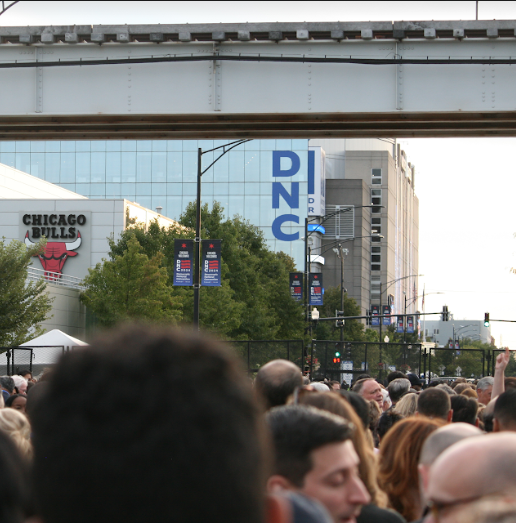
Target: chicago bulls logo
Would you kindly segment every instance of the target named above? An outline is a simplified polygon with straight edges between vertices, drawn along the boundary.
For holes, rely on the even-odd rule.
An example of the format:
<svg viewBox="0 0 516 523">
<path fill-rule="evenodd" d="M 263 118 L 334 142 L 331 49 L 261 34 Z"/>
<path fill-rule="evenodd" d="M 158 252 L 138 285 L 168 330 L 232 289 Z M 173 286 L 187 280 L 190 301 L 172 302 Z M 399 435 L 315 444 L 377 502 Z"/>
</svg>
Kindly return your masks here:
<svg viewBox="0 0 516 523">
<path fill-rule="evenodd" d="M 47 242 L 45 250 L 35 255 L 39 258 L 45 272 L 44 275 L 47 280 L 56 280 L 61 278 L 63 267 L 68 257 L 74 257 L 78 255 L 78 253 L 73 251 L 79 248 L 82 242 L 81 234 L 78 232 L 76 241 L 70 242 Z M 25 238 L 25 243 L 29 248 L 36 244 L 29 239 L 29 231 L 27 231 Z"/>
</svg>

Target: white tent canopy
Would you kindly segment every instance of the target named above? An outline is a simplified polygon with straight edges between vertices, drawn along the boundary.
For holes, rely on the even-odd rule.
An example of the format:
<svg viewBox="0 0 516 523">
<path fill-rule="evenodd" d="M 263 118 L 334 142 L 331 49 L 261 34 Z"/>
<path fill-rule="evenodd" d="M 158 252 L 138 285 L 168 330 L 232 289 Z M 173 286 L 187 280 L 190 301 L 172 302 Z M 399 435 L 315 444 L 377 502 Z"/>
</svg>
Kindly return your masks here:
<svg viewBox="0 0 516 523">
<path fill-rule="evenodd" d="M 33 357 L 32 361 L 33 365 L 41 365 L 54 364 L 63 352 L 63 347 L 66 350 L 79 346 L 88 346 L 88 344 L 57 329 L 54 329 L 19 346 L 24 347 L 33 347 Z"/>
</svg>

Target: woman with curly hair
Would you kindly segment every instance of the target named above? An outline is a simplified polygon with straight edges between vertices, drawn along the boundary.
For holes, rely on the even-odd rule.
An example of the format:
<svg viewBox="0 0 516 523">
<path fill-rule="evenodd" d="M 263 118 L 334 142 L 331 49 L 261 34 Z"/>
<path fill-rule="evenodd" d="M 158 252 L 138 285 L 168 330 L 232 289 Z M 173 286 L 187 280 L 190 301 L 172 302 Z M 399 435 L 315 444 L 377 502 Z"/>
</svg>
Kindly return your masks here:
<svg viewBox="0 0 516 523">
<path fill-rule="evenodd" d="M 419 518 L 422 512 L 421 499 L 419 488 L 418 465 L 421 449 L 427 437 L 434 431 L 447 424 L 444 420 L 421 417 L 411 417 L 398 422 L 389 431 L 382 440 L 379 456 L 380 463 L 379 470 L 379 485 L 388 495 L 390 507 L 397 511 L 408 521 L 413 521 Z"/>
</svg>

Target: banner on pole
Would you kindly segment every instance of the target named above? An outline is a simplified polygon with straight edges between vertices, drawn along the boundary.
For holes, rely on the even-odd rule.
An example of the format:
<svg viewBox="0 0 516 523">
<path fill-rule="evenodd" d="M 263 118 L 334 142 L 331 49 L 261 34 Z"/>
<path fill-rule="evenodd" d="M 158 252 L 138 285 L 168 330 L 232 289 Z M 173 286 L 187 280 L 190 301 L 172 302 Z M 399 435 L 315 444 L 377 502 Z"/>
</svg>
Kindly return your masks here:
<svg viewBox="0 0 516 523">
<path fill-rule="evenodd" d="M 414 317 L 412 316 L 407 316 L 407 333 L 414 333 Z"/>
<path fill-rule="evenodd" d="M 221 286 L 221 240 L 202 240 L 202 271 L 201 286 Z"/>
<path fill-rule="evenodd" d="M 398 316 L 397 319 L 397 328 L 396 332 L 399 333 L 403 333 L 404 331 L 404 317 L 402 316 Z"/>
<path fill-rule="evenodd" d="M 303 297 L 303 273 L 299 272 L 291 272 L 290 275 L 290 291 L 291 297 L 298 301 L 302 301 Z"/>
<path fill-rule="evenodd" d="M 390 318 L 391 312 L 391 306 L 389 305 L 383 305 L 383 311 L 382 313 L 384 317 L 382 319 L 382 325 L 387 326 L 391 325 L 391 316 Z"/>
<path fill-rule="evenodd" d="M 190 239 L 187 240 L 183 239 L 175 239 L 174 244 L 174 266 L 173 285 L 178 286 L 193 286 L 193 265 L 194 245 L 194 241 Z"/>
<path fill-rule="evenodd" d="M 380 317 L 379 319 L 380 311 L 380 307 L 377 305 L 371 305 L 371 325 L 374 326 L 379 326 L 380 324 Z"/>
<path fill-rule="evenodd" d="M 309 287 L 310 291 L 309 298 L 309 305 L 318 306 L 323 306 L 323 290 L 322 273 L 309 273 Z"/>
</svg>

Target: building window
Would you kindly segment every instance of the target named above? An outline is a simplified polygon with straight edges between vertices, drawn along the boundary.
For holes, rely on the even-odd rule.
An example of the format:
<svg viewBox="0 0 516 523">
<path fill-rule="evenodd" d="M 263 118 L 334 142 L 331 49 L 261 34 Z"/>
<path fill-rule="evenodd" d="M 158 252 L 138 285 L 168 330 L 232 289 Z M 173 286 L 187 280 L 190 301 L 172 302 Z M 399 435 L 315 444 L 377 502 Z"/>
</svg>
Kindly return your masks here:
<svg viewBox="0 0 516 523">
<path fill-rule="evenodd" d="M 371 239 L 372 242 L 375 243 L 379 243 L 381 242 L 381 238 L 379 237 L 374 237 L 374 235 Z"/>
<path fill-rule="evenodd" d="M 354 206 L 338 205 L 326 205 L 326 215 L 332 215 L 324 224 L 325 230 L 325 238 L 339 239 L 344 238 L 352 238 L 356 235 L 354 234 L 355 226 L 355 211 Z"/>
<path fill-rule="evenodd" d="M 382 169 L 372 169 L 372 184 L 375 185 L 381 185 L 382 183 Z"/>
<path fill-rule="evenodd" d="M 375 214 L 381 213 L 382 197 L 382 193 L 381 189 L 371 189 L 371 203 L 373 207 L 372 207 L 371 211 L 374 215 Z"/>
<path fill-rule="evenodd" d="M 380 271 L 381 269 L 381 265 L 379 264 L 372 264 L 371 266 L 371 270 L 374 271 Z"/>
</svg>

